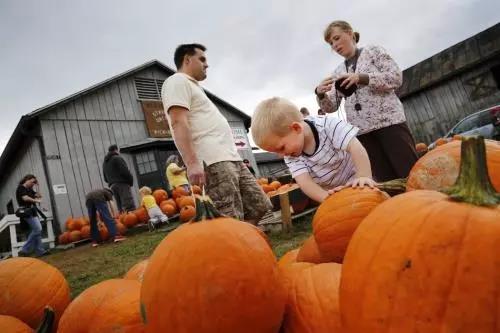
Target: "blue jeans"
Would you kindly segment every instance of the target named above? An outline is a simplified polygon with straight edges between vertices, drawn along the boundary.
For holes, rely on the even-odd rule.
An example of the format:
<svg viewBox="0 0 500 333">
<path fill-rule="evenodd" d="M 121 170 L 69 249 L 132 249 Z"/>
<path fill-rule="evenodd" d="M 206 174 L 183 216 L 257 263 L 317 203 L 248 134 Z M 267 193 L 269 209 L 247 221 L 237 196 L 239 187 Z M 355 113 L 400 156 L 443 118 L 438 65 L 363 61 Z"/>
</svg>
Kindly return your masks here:
<svg viewBox="0 0 500 333">
<path fill-rule="evenodd" d="M 91 236 L 93 241 L 97 242 L 101 241 L 100 235 L 97 224 L 97 216 L 96 212 L 100 212 L 99 213 L 109 232 L 111 239 L 115 237 L 117 232 L 115 222 L 111 216 L 106 202 L 88 202 L 87 205 L 88 213 L 90 221 Z"/>
<path fill-rule="evenodd" d="M 27 240 L 25 244 L 22 248 L 21 251 L 28 254 L 34 251 L 38 255 L 42 255 L 45 251 L 45 250 L 42 244 L 42 233 L 41 235 L 42 227 L 38 217 L 34 216 L 35 217 L 24 218 L 29 225 L 31 230 Z"/>
</svg>

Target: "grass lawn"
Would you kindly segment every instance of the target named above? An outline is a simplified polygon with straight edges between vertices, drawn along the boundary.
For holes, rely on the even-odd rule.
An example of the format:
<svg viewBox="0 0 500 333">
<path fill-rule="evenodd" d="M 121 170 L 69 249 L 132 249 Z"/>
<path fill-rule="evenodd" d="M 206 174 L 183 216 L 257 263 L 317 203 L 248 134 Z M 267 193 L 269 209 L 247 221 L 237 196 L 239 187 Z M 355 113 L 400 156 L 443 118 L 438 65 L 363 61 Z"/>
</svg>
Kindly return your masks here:
<svg viewBox="0 0 500 333">
<path fill-rule="evenodd" d="M 145 232 L 128 235 L 127 241 L 117 244 L 106 244 L 93 249 L 89 244 L 63 251 L 58 251 L 42 259 L 60 269 L 68 281 L 70 286 L 73 298 L 90 286 L 104 280 L 115 278 L 120 278 L 136 263 L 149 257 L 160 242 L 166 235 L 167 231 Z M 288 251 L 298 247 L 311 233 L 311 221 L 312 215 L 308 215 L 294 221 L 293 228 L 290 233 L 273 232 L 268 235 L 274 251 L 278 258 Z"/>
</svg>

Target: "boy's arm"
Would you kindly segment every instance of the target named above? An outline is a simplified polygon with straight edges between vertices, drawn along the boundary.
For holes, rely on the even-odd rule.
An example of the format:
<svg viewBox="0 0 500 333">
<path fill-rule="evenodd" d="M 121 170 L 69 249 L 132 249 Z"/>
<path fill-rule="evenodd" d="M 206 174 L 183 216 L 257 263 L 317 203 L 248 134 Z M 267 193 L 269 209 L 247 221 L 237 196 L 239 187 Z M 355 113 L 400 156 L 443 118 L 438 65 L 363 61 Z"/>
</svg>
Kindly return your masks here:
<svg viewBox="0 0 500 333">
<path fill-rule="evenodd" d="M 297 183 L 300 187 L 303 192 L 309 197 L 315 201 L 319 203 L 323 202 L 327 198 L 329 194 L 326 190 L 322 189 L 319 185 L 315 183 L 311 176 L 307 173 L 302 173 L 294 178 Z"/>
<path fill-rule="evenodd" d="M 362 188 L 365 184 L 372 188 L 375 186 L 375 182 L 372 178 L 372 174 L 371 170 L 370 161 L 366 149 L 362 145 L 358 139 L 354 137 L 351 140 L 348 145 L 347 150 L 350 153 L 357 171 L 355 175 L 356 179 L 349 183 L 354 187 L 358 185 Z"/>
</svg>

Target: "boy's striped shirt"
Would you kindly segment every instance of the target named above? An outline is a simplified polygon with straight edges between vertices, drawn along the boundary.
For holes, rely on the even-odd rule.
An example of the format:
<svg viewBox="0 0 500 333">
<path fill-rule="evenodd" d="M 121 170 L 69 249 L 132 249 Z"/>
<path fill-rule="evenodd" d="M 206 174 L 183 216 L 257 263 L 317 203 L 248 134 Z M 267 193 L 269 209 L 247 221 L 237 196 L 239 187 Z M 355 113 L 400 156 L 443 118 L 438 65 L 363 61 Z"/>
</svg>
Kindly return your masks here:
<svg viewBox="0 0 500 333">
<path fill-rule="evenodd" d="M 294 178 L 303 173 L 309 173 L 315 183 L 326 189 L 330 189 L 343 184 L 352 179 L 356 172 L 354 164 L 350 154 L 346 150 L 349 143 L 357 134 L 358 128 L 336 117 L 330 116 L 309 116 L 305 120 L 311 127 L 312 131 L 318 133 L 315 136 L 320 143 L 316 145 L 317 149 L 313 154 L 309 156 L 303 153 L 300 157 L 285 157 L 285 162 L 292 174 Z"/>
</svg>

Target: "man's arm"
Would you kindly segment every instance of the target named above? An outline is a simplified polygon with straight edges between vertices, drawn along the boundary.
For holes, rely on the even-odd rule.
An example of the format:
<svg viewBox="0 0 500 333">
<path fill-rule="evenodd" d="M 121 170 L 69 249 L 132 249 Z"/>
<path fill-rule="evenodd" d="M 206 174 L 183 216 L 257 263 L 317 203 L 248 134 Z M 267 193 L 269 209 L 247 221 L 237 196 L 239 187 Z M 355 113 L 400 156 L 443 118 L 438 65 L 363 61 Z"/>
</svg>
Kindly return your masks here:
<svg viewBox="0 0 500 333">
<path fill-rule="evenodd" d="M 171 126 L 173 130 L 175 138 L 175 143 L 180 153 L 187 168 L 188 177 L 191 184 L 202 185 L 205 183 L 205 176 L 202 163 L 198 159 L 195 152 L 188 118 L 188 109 L 178 106 L 173 106 L 169 108 L 168 112 L 170 116 Z"/>
<path fill-rule="evenodd" d="M 303 173 L 294 178 L 301 189 L 306 195 L 315 201 L 319 203 L 323 202 L 327 198 L 329 194 L 326 190 L 322 189 L 319 185 L 315 183 L 311 176 L 307 173 Z"/>
</svg>

